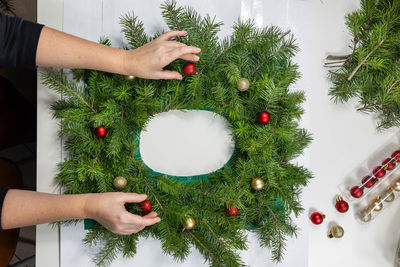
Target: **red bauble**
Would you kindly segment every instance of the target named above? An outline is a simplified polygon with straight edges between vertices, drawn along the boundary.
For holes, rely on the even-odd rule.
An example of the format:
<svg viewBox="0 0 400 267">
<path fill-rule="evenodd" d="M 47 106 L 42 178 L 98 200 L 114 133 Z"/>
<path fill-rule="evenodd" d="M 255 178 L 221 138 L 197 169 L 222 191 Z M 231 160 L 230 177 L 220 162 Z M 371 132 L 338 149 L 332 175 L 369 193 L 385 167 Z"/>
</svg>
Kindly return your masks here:
<svg viewBox="0 0 400 267">
<path fill-rule="evenodd" d="M 394 152 L 391 154 L 391 158 L 393 159 L 394 157 L 396 161 L 400 161 L 400 150 L 398 150 Z"/>
<path fill-rule="evenodd" d="M 342 197 L 337 197 L 335 207 L 338 211 L 342 213 L 346 213 L 348 211 L 349 207 L 348 203 L 341 198 Z"/>
<path fill-rule="evenodd" d="M 237 207 L 230 205 L 232 206 L 228 206 L 230 207 L 226 209 L 227 215 L 230 216 L 236 216 L 238 214 L 239 210 Z"/>
<path fill-rule="evenodd" d="M 318 212 L 315 212 L 311 214 L 310 219 L 312 223 L 318 225 L 322 223 L 325 217 L 325 215 Z"/>
<path fill-rule="evenodd" d="M 386 172 L 381 166 L 377 166 L 373 171 L 373 175 L 377 178 L 382 178 L 386 173 Z"/>
<path fill-rule="evenodd" d="M 264 124 L 268 123 L 268 122 L 270 119 L 270 114 L 266 111 L 262 111 L 257 114 L 257 120 L 260 124 Z"/>
<path fill-rule="evenodd" d="M 382 162 L 382 167 L 384 170 L 388 170 L 389 171 L 395 168 L 396 163 L 394 162 L 396 161 L 389 158 L 388 158 L 386 159 Z"/>
<path fill-rule="evenodd" d="M 362 180 L 362 187 L 370 188 L 370 187 L 374 186 L 375 182 L 376 184 L 377 179 L 371 176 L 365 176 Z"/>
<path fill-rule="evenodd" d="M 186 75 L 192 75 L 196 73 L 196 65 L 194 63 L 190 62 L 186 63 L 183 67 L 183 70 Z"/>
<path fill-rule="evenodd" d="M 357 186 L 355 186 L 350 189 L 350 194 L 355 198 L 360 198 L 363 194 L 363 189 Z"/>
<path fill-rule="evenodd" d="M 99 138 L 103 138 L 107 135 L 107 131 L 105 127 L 103 126 L 98 126 L 100 127 L 96 127 L 94 131 L 95 135 Z"/>
<path fill-rule="evenodd" d="M 151 211 L 152 207 L 152 202 L 148 200 L 144 200 L 141 204 L 142 211 L 143 213 L 147 213 Z"/>
</svg>

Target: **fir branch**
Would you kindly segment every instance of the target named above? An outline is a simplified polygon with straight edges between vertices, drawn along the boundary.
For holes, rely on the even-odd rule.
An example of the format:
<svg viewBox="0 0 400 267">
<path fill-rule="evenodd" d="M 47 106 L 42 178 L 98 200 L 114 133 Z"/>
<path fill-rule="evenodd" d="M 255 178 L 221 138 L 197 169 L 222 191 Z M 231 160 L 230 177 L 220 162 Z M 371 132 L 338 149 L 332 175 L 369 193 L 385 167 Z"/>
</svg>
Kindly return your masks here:
<svg viewBox="0 0 400 267">
<path fill-rule="evenodd" d="M 226 265 L 219 261 L 219 259 L 208 249 L 206 245 L 202 242 L 194 235 L 192 231 L 188 230 L 190 231 L 186 231 L 195 241 L 207 254 L 213 261 L 214 262 L 218 264 L 218 266 L 225 267 L 226 267 Z"/>
<path fill-rule="evenodd" d="M 368 59 L 384 42 L 385 40 L 385 38 L 379 41 L 379 42 L 368 54 L 357 66 L 352 72 L 347 79 L 349 81 L 350 81 L 359 69 Z"/>
<path fill-rule="evenodd" d="M 77 92 L 77 87 L 74 88 L 73 84 L 68 82 L 66 78 L 62 76 L 61 72 L 51 71 L 46 71 L 48 72 L 43 72 L 41 77 L 44 85 L 56 90 L 61 93 L 66 93 L 66 94 L 76 98 L 77 99 L 85 105 L 96 114 L 96 110 Z"/>
</svg>

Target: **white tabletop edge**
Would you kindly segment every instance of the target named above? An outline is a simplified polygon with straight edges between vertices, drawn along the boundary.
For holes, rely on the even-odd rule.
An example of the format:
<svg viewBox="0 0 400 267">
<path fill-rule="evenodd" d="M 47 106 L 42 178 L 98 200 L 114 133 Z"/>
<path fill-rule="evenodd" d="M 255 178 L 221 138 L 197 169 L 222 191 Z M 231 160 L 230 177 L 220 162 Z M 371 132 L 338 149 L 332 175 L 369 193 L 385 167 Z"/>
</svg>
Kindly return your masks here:
<svg viewBox="0 0 400 267">
<path fill-rule="evenodd" d="M 56 168 L 57 163 L 61 161 L 61 141 L 59 146 L 53 146 L 57 137 L 59 126 L 58 122 L 53 119 L 48 105 L 39 105 L 39 103 L 51 103 L 55 100 L 59 99 L 60 95 L 50 91 L 41 84 L 40 75 L 40 70 L 39 68 L 37 83 L 37 176 L 37 192 L 60 193 L 54 186 L 53 179 L 57 169 Z M 60 260 L 59 227 L 52 227 L 48 224 L 41 224 L 36 227 L 36 266 L 45 267 L 60 267 Z M 37 0 L 37 22 L 59 30 L 63 30 L 63 10 L 64 0 Z"/>
</svg>

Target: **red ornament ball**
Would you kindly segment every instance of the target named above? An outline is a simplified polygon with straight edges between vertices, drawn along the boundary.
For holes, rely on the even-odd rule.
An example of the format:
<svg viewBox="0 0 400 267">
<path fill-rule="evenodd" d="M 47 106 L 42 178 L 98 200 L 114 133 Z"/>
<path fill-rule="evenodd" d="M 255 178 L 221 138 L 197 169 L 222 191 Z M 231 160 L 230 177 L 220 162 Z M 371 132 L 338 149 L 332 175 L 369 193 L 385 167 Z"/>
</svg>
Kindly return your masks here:
<svg viewBox="0 0 400 267">
<path fill-rule="evenodd" d="M 384 170 L 389 170 L 389 171 L 395 168 L 396 163 L 395 162 L 395 161 L 389 158 L 385 159 L 382 163 L 382 166 Z"/>
<path fill-rule="evenodd" d="M 238 208 L 232 205 L 230 206 L 228 206 L 230 207 L 226 209 L 226 212 L 228 216 L 236 216 L 238 214 L 239 210 Z"/>
<path fill-rule="evenodd" d="M 377 166 L 373 171 L 373 175 L 377 178 L 382 178 L 386 173 L 386 172 L 381 166 Z"/>
<path fill-rule="evenodd" d="M 143 213 L 147 213 L 151 211 L 152 209 L 152 202 L 148 200 L 144 200 L 141 204 L 142 211 Z"/>
<path fill-rule="evenodd" d="M 196 65 L 194 63 L 190 62 L 186 63 L 183 67 L 183 70 L 186 75 L 192 75 L 196 73 Z"/>
<path fill-rule="evenodd" d="M 322 223 L 325 217 L 325 215 L 318 212 L 315 212 L 311 214 L 310 219 L 312 223 L 318 225 Z"/>
<path fill-rule="evenodd" d="M 360 198 L 363 194 L 363 189 L 357 186 L 355 186 L 350 189 L 350 194 L 355 198 Z"/>
<path fill-rule="evenodd" d="M 371 188 L 376 183 L 377 179 L 371 176 L 365 176 L 362 180 L 362 187 Z"/>
<path fill-rule="evenodd" d="M 391 158 L 393 159 L 393 157 L 396 161 L 400 161 L 400 150 L 398 150 L 396 151 L 391 154 Z"/>
<path fill-rule="evenodd" d="M 265 124 L 269 122 L 270 118 L 270 114 L 266 111 L 262 111 L 258 113 L 257 117 L 257 121 L 261 124 Z"/>
<path fill-rule="evenodd" d="M 95 135 L 99 138 L 103 138 L 107 135 L 107 131 L 105 127 L 103 126 L 98 126 L 100 127 L 96 127 L 94 131 Z"/>
<path fill-rule="evenodd" d="M 349 208 L 349 204 L 340 197 L 338 197 L 336 201 L 335 207 L 338 211 L 342 213 L 346 213 L 347 212 Z"/>
</svg>

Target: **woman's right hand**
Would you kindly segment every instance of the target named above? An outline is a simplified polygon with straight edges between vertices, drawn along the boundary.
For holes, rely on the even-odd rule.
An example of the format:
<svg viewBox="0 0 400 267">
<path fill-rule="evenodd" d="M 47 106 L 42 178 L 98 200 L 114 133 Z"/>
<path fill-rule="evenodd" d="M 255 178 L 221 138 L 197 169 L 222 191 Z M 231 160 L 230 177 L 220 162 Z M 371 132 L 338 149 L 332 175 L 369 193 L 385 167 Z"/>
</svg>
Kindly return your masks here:
<svg viewBox="0 0 400 267">
<path fill-rule="evenodd" d="M 113 192 L 109 192 L 107 193 L 93 193 L 87 194 L 84 210 L 85 210 L 85 217 L 90 218 L 95 220 L 111 231 L 118 234 L 124 235 L 128 235 L 139 232 L 147 226 L 160 222 L 161 218 L 157 217 L 157 212 L 152 212 L 144 216 L 140 216 L 129 212 L 125 209 L 124 203 L 139 203 L 143 201 L 148 197 L 144 194 Z"/>
</svg>

